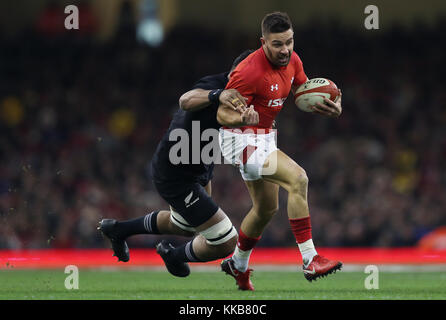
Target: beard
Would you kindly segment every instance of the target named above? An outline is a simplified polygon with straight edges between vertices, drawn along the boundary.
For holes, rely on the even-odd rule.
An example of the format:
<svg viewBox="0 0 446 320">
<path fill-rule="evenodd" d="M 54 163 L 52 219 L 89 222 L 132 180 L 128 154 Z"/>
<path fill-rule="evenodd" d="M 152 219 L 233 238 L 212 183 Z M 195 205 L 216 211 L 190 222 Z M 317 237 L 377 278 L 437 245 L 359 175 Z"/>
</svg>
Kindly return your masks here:
<svg viewBox="0 0 446 320">
<path fill-rule="evenodd" d="M 291 54 L 288 54 L 288 56 L 282 57 L 278 57 L 277 60 L 277 65 L 280 66 L 287 66 L 289 63 L 291 58 Z"/>
<path fill-rule="evenodd" d="M 273 57 L 272 58 L 270 62 L 274 65 L 278 67 L 283 67 L 288 65 L 291 59 L 291 52 L 289 52 L 287 56 L 283 56 L 279 55 L 274 56 L 274 55 L 268 47 L 266 47 L 269 57 Z"/>
</svg>

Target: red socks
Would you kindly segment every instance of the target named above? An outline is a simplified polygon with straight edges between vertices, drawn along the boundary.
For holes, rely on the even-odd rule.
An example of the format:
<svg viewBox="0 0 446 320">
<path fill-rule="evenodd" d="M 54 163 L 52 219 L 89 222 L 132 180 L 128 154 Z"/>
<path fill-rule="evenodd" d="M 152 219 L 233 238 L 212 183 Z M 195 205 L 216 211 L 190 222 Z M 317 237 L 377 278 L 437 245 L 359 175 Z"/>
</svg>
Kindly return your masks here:
<svg viewBox="0 0 446 320">
<path fill-rule="evenodd" d="M 242 272 L 246 272 L 248 268 L 249 260 L 252 250 L 260 239 L 260 236 L 256 238 L 252 238 L 247 236 L 239 229 L 239 236 L 236 248 L 232 257 L 233 262 L 234 260 L 234 265 L 236 269 Z"/>
<path fill-rule="evenodd" d="M 237 246 L 240 250 L 245 251 L 252 250 L 260 239 L 262 237 L 261 236 L 254 238 L 249 237 L 244 234 L 240 228 L 239 232 L 239 236 L 238 239 Z"/>
<path fill-rule="evenodd" d="M 298 243 L 302 243 L 312 238 L 312 236 L 311 229 L 312 231 L 310 217 L 309 215 L 308 217 L 295 219 L 289 219 L 290 225 L 291 225 L 291 229 L 296 239 L 297 244 Z"/>
</svg>

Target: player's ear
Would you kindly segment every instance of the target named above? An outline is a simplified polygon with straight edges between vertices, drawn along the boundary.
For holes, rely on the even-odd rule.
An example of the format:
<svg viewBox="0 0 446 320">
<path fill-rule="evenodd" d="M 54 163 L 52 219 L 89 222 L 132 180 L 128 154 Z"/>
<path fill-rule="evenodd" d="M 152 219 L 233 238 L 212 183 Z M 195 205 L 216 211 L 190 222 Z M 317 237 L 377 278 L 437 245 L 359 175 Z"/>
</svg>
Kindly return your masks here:
<svg viewBox="0 0 446 320">
<path fill-rule="evenodd" d="M 265 39 L 263 35 L 261 38 L 260 36 L 260 39 L 262 46 L 265 45 Z"/>
</svg>

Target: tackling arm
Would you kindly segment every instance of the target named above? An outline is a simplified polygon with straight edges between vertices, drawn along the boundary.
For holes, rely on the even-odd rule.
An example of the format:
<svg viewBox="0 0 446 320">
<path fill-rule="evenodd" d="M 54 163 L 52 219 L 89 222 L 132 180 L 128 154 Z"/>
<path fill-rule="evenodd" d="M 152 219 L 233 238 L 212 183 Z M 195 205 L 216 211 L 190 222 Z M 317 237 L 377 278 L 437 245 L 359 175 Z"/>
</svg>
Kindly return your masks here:
<svg viewBox="0 0 446 320">
<path fill-rule="evenodd" d="M 186 111 L 197 111 L 206 107 L 211 104 L 208 97 L 210 90 L 198 89 L 194 89 L 185 93 L 181 96 L 179 100 L 179 104 L 180 108 Z"/>
<path fill-rule="evenodd" d="M 212 92 L 216 94 L 215 100 L 218 98 L 218 102 L 226 105 L 234 110 L 242 112 L 246 105 L 245 100 L 236 89 L 225 89 L 227 90 L 220 89 L 214 90 L 194 89 L 185 93 L 180 97 L 179 102 L 180 108 L 186 111 L 197 111 L 204 108 L 209 106 L 213 102 L 208 99 L 210 99 L 209 94 Z"/>
<path fill-rule="evenodd" d="M 232 127 L 238 127 L 242 126 L 240 113 L 227 106 L 223 104 L 220 104 L 218 108 L 217 115 L 217 122 L 223 126 Z"/>
<path fill-rule="evenodd" d="M 251 125 L 257 125 L 259 121 L 259 116 L 252 106 L 243 110 L 243 112 L 239 112 L 235 110 L 231 107 L 225 104 L 220 104 L 217 113 L 217 121 L 223 126 L 234 128 L 246 126 Z"/>
</svg>

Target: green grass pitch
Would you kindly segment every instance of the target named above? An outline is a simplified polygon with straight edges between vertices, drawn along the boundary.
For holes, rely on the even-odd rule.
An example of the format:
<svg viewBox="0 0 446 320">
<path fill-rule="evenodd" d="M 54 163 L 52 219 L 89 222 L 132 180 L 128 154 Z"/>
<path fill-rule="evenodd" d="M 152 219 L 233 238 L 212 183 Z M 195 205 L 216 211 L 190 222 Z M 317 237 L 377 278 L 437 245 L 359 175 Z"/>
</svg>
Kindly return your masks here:
<svg viewBox="0 0 446 320">
<path fill-rule="evenodd" d="M 0 299 L 27 300 L 33 299 L 44 300 L 77 300 L 102 299 L 137 300 L 145 299 L 168 300 L 257 300 L 355 300 L 359 299 L 388 300 L 413 299 L 417 300 L 430 299 L 446 299 L 446 272 L 379 272 L 379 289 L 367 290 L 363 284 L 368 274 L 361 272 L 339 272 L 311 283 L 305 280 L 302 272 L 274 271 L 255 271 L 252 279 L 256 288 L 256 292 L 244 292 L 236 289 L 235 280 L 219 271 L 193 271 L 188 278 L 176 278 L 162 270 L 126 270 L 112 271 L 79 269 L 79 290 L 67 290 L 64 285 L 67 274 L 62 270 L 19 270 L 10 269 L 0 271 Z"/>
</svg>

